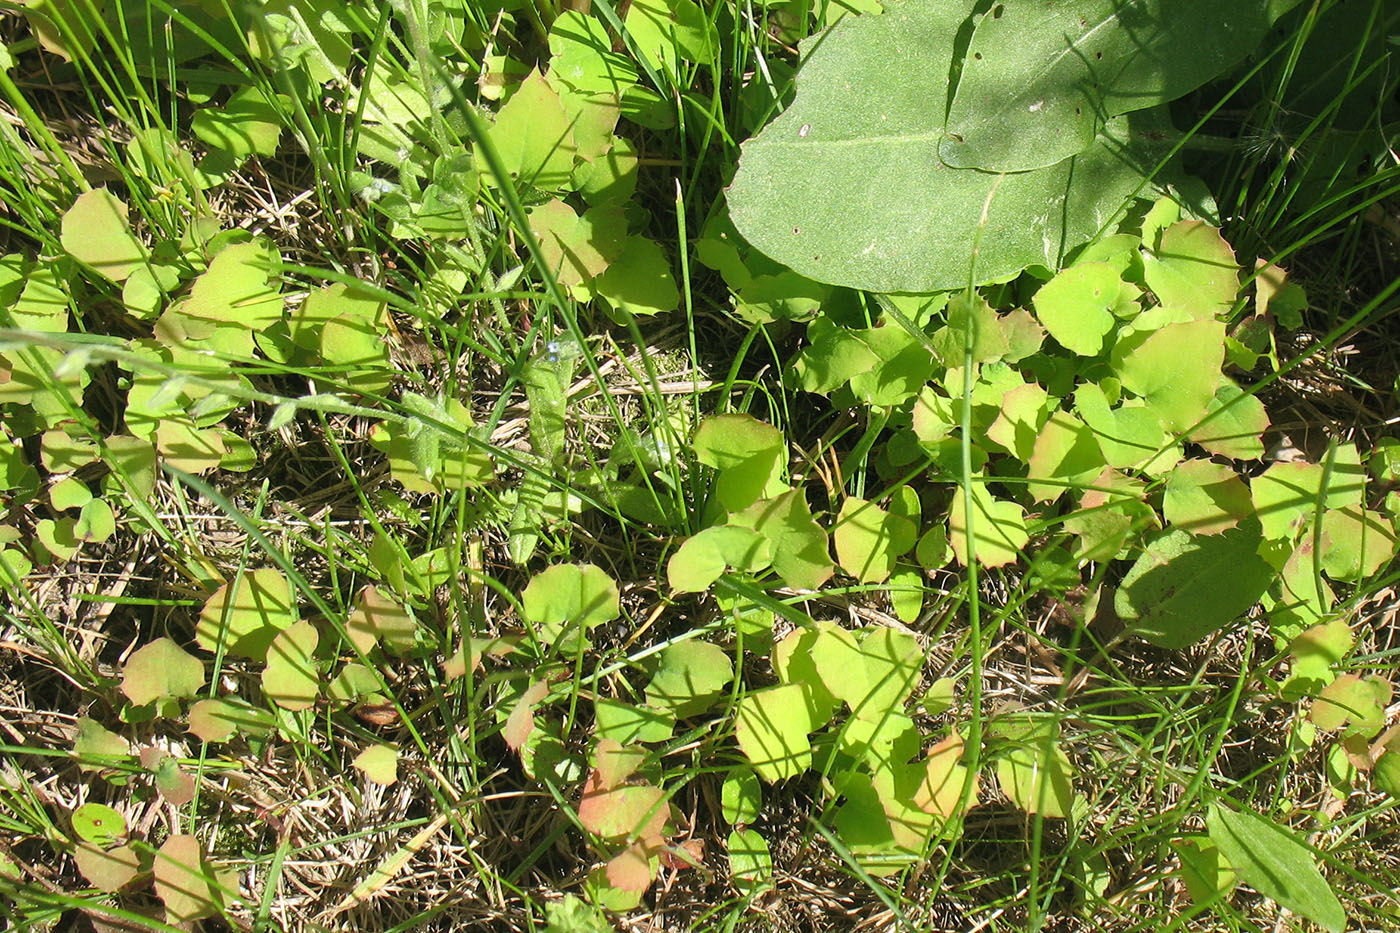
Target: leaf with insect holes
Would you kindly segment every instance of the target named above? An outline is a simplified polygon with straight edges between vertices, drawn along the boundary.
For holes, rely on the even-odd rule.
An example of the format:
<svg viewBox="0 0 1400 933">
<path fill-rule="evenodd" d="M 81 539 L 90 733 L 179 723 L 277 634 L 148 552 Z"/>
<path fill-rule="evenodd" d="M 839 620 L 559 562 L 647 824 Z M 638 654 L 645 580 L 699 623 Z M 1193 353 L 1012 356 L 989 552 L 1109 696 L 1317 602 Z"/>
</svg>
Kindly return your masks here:
<svg viewBox="0 0 1400 933">
<path fill-rule="evenodd" d="M 899 557 L 908 552 L 916 543 L 918 531 L 916 524 L 903 516 L 890 513 L 871 502 L 855 497 L 847 497 L 843 502 L 834 527 L 833 535 L 838 561 L 843 570 L 863 583 L 881 583 L 889 577 Z"/>
<path fill-rule="evenodd" d="M 288 711 L 299 711 L 313 706 L 320 689 L 320 679 L 316 666 L 314 654 L 319 638 L 316 628 L 308 620 L 296 623 L 277 635 L 267 650 L 266 666 L 261 675 L 261 682 L 264 693 L 272 702 Z"/>
<path fill-rule="evenodd" d="M 1311 920 L 1332 933 L 1342 933 L 1347 927 L 1346 913 L 1330 886 L 1319 870 L 1310 849 L 1276 820 L 1245 811 L 1236 812 L 1213 802 L 1208 808 L 1207 831 L 1227 863 L 1237 872 L 1240 878 L 1261 894 L 1282 906 Z"/>
<path fill-rule="evenodd" d="M 116 893 L 132 882 L 141 871 L 141 858 L 130 843 L 107 849 L 90 843 L 78 844 L 73 853 L 74 861 L 81 874 L 99 890 L 109 893 Z"/>
<path fill-rule="evenodd" d="M 70 817 L 70 822 L 75 833 L 80 839 L 100 847 L 107 847 L 116 843 L 127 831 L 127 821 L 121 813 L 106 805 L 95 803 L 87 803 L 74 810 Z"/>
<path fill-rule="evenodd" d="M 1120 301 L 1120 290 L 1124 284 L 1117 269 L 1104 262 L 1078 263 L 1060 272 L 1036 292 L 1033 300 L 1036 316 L 1052 337 L 1068 350 L 1084 357 L 1097 356 L 1104 348 L 1105 339 L 1116 324 L 1114 310 Z"/>
<path fill-rule="evenodd" d="M 568 186 L 577 152 L 577 146 L 568 116 L 556 92 L 535 69 L 522 83 L 506 104 L 502 106 L 487 134 L 502 162 L 511 183 L 557 192 Z M 486 160 L 478 153 L 475 161 L 485 166 Z M 499 184 L 499 179 L 491 178 L 492 184 Z"/>
<path fill-rule="evenodd" d="M 255 707 L 236 697 L 201 700 L 191 706 L 188 715 L 188 731 L 204 742 L 226 742 L 237 734 L 255 738 L 269 733 L 275 725 L 269 711 Z"/>
<path fill-rule="evenodd" d="M 678 718 L 688 718 L 707 711 L 720 697 L 725 687 L 733 678 L 735 670 L 728 654 L 718 646 L 692 637 L 667 646 L 661 654 L 659 665 L 645 689 L 647 703 L 653 707 L 670 711 Z"/>
<path fill-rule="evenodd" d="M 263 568 L 245 574 L 219 587 L 206 601 L 196 625 L 195 638 L 200 647 L 212 653 L 222 649 L 230 654 L 260 662 L 266 657 L 268 647 L 278 634 L 297 621 L 290 581 L 279 571 L 271 568 Z"/>
<path fill-rule="evenodd" d="M 946 166 L 989 172 L 1022 172 L 1062 161 L 1090 146 L 1104 119 L 1164 104 L 1200 86 L 1245 57 L 1264 37 L 1274 20 L 1298 0 L 1243 0 L 1223 6 L 1210 0 L 1141 0 L 1130 5 L 1114 0 L 1071 0 L 1050 4 L 996 3 L 974 20 L 939 152 Z"/>
<path fill-rule="evenodd" d="M 1157 248 L 1144 259 L 1144 276 L 1147 285 L 1157 297 L 1162 307 L 1186 309 L 1196 320 L 1209 320 L 1229 310 L 1239 289 L 1238 266 L 1233 252 L 1218 229 L 1198 220 L 1182 220 L 1164 230 Z"/>
<path fill-rule="evenodd" d="M 370 781 L 385 786 L 391 786 L 398 781 L 398 751 L 390 746 L 381 744 L 367 746 L 358 754 L 352 763 L 354 767 L 361 771 Z"/>
<path fill-rule="evenodd" d="M 61 220 L 60 242 L 67 253 L 113 282 L 123 282 L 148 261 L 147 250 L 130 228 L 127 205 L 105 188 L 87 190 L 77 198 Z"/>
<path fill-rule="evenodd" d="M 168 638 L 161 637 L 145 645 L 132 654 L 124 665 L 121 690 L 134 705 L 141 706 L 167 698 L 184 698 L 194 696 L 206 682 L 206 674 L 202 663 Z"/>
<path fill-rule="evenodd" d="M 830 558 L 827 532 L 814 520 L 803 489 L 795 489 L 769 499 L 763 499 L 730 516 L 730 525 L 751 528 L 772 542 L 772 567 L 787 585 L 796 589 L 815 590 L 828 580 L 835 570 Z"/>
<path fill-rule="evenodd" d="M 1224 533 L 1197 537 L 1177 528 L 1151 539 L 1122 582 L 1115 597 L 1115 608 L 1129 631 L 1163 648 L 1182 649 L 1227 625 L 1255 605 L 1276 577 L 1274 570 L 1258 553 L 1262 540 L 1257 522 L 1251 519 Z"/>
<path fill-rule="evenodd" d="M 1015 502 L 995 499 L 985 483 L 974 482 L 971 487 L 973 506 L 973 521 L 968 528 L 965 498 L 961 490 L 954 491 L 948 526 L 948 540 L 959 563 L 966 567 L 973 555 L 981 566 L 992 568 L 1014 562 L 1018 559 L 1020 550 L 1029 542 L 1025 510 Z"/>
<path fill-rule="evenodd" d="M 789 489 L 782 479 L 786 461 L 787 446 L 781 431 L 746 414 L 733 413 L 709 417 L 698 427 L 693 439 L 693 447 L 698 461 L 719 471 L 714 483 L 714 495 L 725 510 L 732 512 L 744 509 L 760 499 L 778 496 Z"/>
<path fill-rule="evenodd" d="M 202 847 L 197 839 L 190 835 L 171 835 L 155 853 L 153 867 L 156 894 L 165 905 L 171 922 L 185 923 L 221 912 L 224 902 L 223 890 L 215 874 L 205 861 Z"/>
<path fill-rule="evenodd" d="M 738 700 L 736 716 L 736 734 L 740 748 L 760 778 L 772 784 L 798 776 L 812 764 L 812 750 L 809 738 L 812 725 L 801 686 L 790 684 L 747 693 Z"/>
<path fill-rule="evenodd" d="M 754 574 L 768 568 L 773 556 L 773 542 L 750 528 L 729 526 L 715 526 L 703 530 L 683 542 L 667 562 L 667 581 L 675 593 L 692 593 L 703 592 L 730 568 L 742 573 Z"/>
<path fill-rule="evenodd" d="M 591 564 L 561 564 L 549 568 L 535 575 L 521 595 L 524 616 L 537 628 L 537 635 L 545 648 L 569 654 L 586 642 L 589 630 L 617 617 L 620 612 L 620 596 L 615 582 L 601 569 Z"/>
<path fill-rule="evenodd" d="M 1235 527 L 1254 513 L 1249 489 L 1235 472 L 1228 467 L 1208 460 L 1193 459 L 1179 463 L 1169 476 L 1163 498 L 1163 516 L 1168 524 L 1194 535 L 1217 535 Z"/>
<path fill-rule="evenodd" d="M 402 656 L 414 648 L 418 624 L 402 603 L 372 585 L 366 585 L 358 595 L 354 608 L 346 620 L 345 626 L 351 642 L 363 653 L 367 654 L 378 644 L 391 654 Z"/>
</svg>

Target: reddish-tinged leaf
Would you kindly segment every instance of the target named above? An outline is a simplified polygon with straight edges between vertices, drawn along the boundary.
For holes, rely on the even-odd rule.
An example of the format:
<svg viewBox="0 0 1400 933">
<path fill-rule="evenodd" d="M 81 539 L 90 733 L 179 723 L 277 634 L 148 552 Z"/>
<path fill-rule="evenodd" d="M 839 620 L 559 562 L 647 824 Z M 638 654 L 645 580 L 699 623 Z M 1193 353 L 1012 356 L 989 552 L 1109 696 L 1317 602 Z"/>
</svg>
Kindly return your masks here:
<svg viewBox="0 0 1400 933">
<path fill-rule="evenodd" d="M 547 681 L 534 681 L 525 691 L 508 717 L 502 733 L 507 745 L 513 750 L 518 752 L 524 745 L 534 728 L 533 707 L 547 695 L 549 687 Z"/>
</svg>

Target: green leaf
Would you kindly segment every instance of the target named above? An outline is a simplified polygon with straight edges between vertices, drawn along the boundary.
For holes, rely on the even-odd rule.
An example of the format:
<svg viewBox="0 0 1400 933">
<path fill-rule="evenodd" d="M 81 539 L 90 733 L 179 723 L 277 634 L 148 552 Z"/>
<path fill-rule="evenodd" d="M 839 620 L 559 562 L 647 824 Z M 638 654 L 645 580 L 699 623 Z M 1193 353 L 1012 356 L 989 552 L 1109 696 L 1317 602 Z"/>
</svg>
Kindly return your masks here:
<svg viewBox="0 0 1400 933">
<path fill-rule="evenodd" d="M 1233 303 L 1239 288 L 1237 263 L 1233 252 L 1218 229 L 1202 222 L 1183 220 L 1164 230 L 1157 248 L 1144 260 L 1145 281 L 1163 307 L 1183 309 L 1197 320 L 1210 320 L 1227 311 Z"/>
<path fill-rule="evenodd" d="M 1203 906 L 1214 902 L 1233 890 L 1237 882 L 1236 874 L 1224 860 L 1217 845 L 1207 837 L 1201 836 L 1172 841 L 1171 846 L 1176 851 L 1181 862 L 1181 876 L 1194 905 Z"/>
<path fill-rule="evenodd" d="M 80 839 L 104 848 L 114 844 L 127 832 L 127 821 L 121 813 L 110 807 L 99 803 L 87 803 L 74 810 L 70 817 L 73 830 Z"/>
<path fill-rule="evenodd" d="M 757 573 L 769 566 L 773 553 L 772 541 L 746 527 L 717 526 L 706 529 L 687 539 L 670 558 L 667 565 L 668 583 L 676 593 L 703 592 L 730 567 L 742 573 Z"/>
<path fill-rule="evenodd" d="M 320 690 L 320 678 L 313 655 L 320 637 L 316 629 L 308 620 L 296 623 L 277 635 L 267 650 L 266 666 L 261 675 L 261 682 L 264 693 L 272 702 L 288 711 L 303 710 L 313 706 Z"/>
<path fill-rule="evenodd" d="M 130 755 L 130 744 L 125 738 L 112 732 L 87 716 L 81 716 L 77 722 L 77 731 L 73 746 L 73 753 L 79 760 L 80 770 L 87 772 L 100 771 L 119 758 L 123 759 Z"/>
<path fill-rule="evenodd" d="M 661 654 L 659 666 L 644 690 L 649 706 L 669 711 L 677 718 L 689 718 L 706 711 L 721 697 L 724 687 L 732 681 L 734 674 L 733 663 L 723 649 L 711 643 L 693 638 L 671 644 Z"/>
<path fill-rule="evenodd" d="M 1216 535 L 1235 527 L 1253 514 L 1253 506 L 1248 488 L 1233 470 L 1214 461 L 1194 459 L 1179 463 L 1169 476 L 1163 498 L 1163 516 L 1168 524 L 1194 535 Z"/>
<path fill-rule="evenodd" d="M 766 840 L 756 830 L 747 829 L 731 831 L 726 842 L 733 883 L 741 895 L 748 896 L 770 885 L 772 873 L 772 859 Z"/>
<path fill-rule="evenodd" d="M 1321 691 L 1310 710 L 1310 720 L 1320 729 L 1327 731 L 1343 729 L 1342 737 L 1359 736 L 1368 739 L 1384 728 L 1387 720 L 1386 709 L 1393 695 L 1392 685 L 1375 674 L 1364 678 L 1352 674 L 1341 674 Z"/>
<path fill-rule="evenodd" d="M 799 775 L 811 765 L 812 751 L 808 736 L 812 726 L 801 686 L 790 684 L 744 694 L 738 701 L 736 716 L 736 733 L 740 748 L 753 766 L 759 777 L 770 783 L 786 780 Z"/>
<path fill-rule="evenodd" d="M 206 675 L 202 663 L 167 637 L 161 637 L 144 645 L 130 656 L 124 665 L 121 690 L 134 705 L 143 706 L 162 699 L 193 697 L 206 683 Z"/>
<path fill-rule="evenodd" d="M 211 149 L 224 153 L 233 163 L 240 163 L 254 153 L 269 158 L 276 154 L 282 127 L 278 108 L 268 101 L 258 87 L 244 87 L 234 92 L 223 105 L 198 109 L 191 118 L 190 125 L 192 132 Z"/>
<path fill-rule="evenodd" d="M 676 73 L 682 59 L 709 65 L 715 58 L 719 45 L 717 33 L 705 11 L 691 0 L 633 0 L 623 22 L 641 59 L 655 69 Z"/>
<path fill-rule="evenodd" d="M 564 10 L 553 23 L 548 39 L 551 56 L 548 78 L 551 83 L 561 85 L 577 92 L 607 93 L 620 98 L 628 87 L 637 83 L 638 73 L 629 58 L 612 50 L 612 41 L 606 28 L 600 20 L 575 10 Z"/>
<path fill-rule="evenodd" d="M 1370 578 L 1391 561 L 1396 551 L 1396 536 L 1389 523 L 1381 513 L 1352 506 L 1344 508 L 1327 510 L 1322 517 L 1321 561 L 1323 570 L 1335 581 L 1362 581 Z"/>
<path fill-rule="evenodd" d="M 998 567 L 1017 561 L 1020 551 L 1029 541 L 1024 509 L 1015 502 L 995 499 L 985 483 L 974 481 L 971 486 L 971 495 L 974 509 L 972 527 L 968 528 L 965 498 L 961 489 L 955 491 L 949 517 L 948 540 L 959 563 L 966 567 L 973 556 L 984 567 Z"/>
<path fill-rule="evenodd" d="M 1214 454 L 1239 460 L 1257 460 L 1263 457 L 1264 447 L 1262 436 L 1271 424 L 1262 402 L 1255 395 L 1246 394 L 1236 383 L 1224 377 L 1215 395 L 1207 407 L 1207 413 L 1212 416 L 1209 422 L 1192 430 L 1188 439 Z"/>
<path fill-rule="evenodd" d="M 266 710 L 255 707 L 236 697 L 201 700 L 191 706 L 188 715 L 188 731 L 204 742 L 226 742 L 237 734 L 256 737 L 269 732 L 274 726 L 270 713 Z"/>
<path fill-rule="evenodd" d="M 1365 480 L 1359 453 L 1353 444 L 1337 445 L 1330 471 L 1323 464 L 1312 464 L 1301 461 L 1282 461 L 1271 464 L 1265 472 L 1251 480 L 1252 498 L 1267 540 L 1289 539 L 1321 510 L 1361 506 Z"/>
<path fill-rule="evenodd" d="M 1150 474 L 1159 474 L 1171 468 L 1181 458 L 1181 446 L 1170 444 L 1171 436 L 1165 431 L 1158 415 L 1146 406 L 1126 404 L 1112 410 L 1102 388 L 1094 383 L 1084 383 L 1077 388 L 1074 395 L 1075 409 L 1090 428 L 1108 466 L 1115 469 L 1140 468 Z M 1159 449 L 1163 451 L 1159 456 L 1154 456 Z"/>
<path fill-rule="evenodd" d="M 528 216 L 530 229 L 539 241 L 544 261 L 562 286 L 571 287 L 591 281 L 619 260 L 628 244 L 626 219 L 617 207 L 594 207 L 580 216 L 565 201 L 554 199 L 530 210 Z"/>
<path fill-rule="evenodd" d="M 672 737 L 676 721 L 676 715 L 670 711 L 635 705 L 612 699 L 600 697 L 594 700 L 594 707 L 598 738 L 611 739 L 625 746 L 666 741 Z"/>
<path fill-rule="evenodd" d="M 569 186 L 577 148 L 570 121 L 557 93 L 536 70 L 529 75 L 498 113 L 495 122 L 488 130 L 488 138 L 497 151 L 512 182 L 549 191 L 559 191 Z M 485 165 L 485 159 L 478 155 L 475 161 Z"/>
<path fill-rule="evenodd" d="M 762 788 L 757 776 L 749 769 L 740 767 L 732 769 L 724 780 L 721 791 L 722 815 L 726 822 L 735 825 L 747 824 L 756 821 L 761 810 L 762 798 Z"/>
<path fill-rule="evenodd" d="M 139 269 L 144 268 L 148 258 L 147 250 L 130 228 L 127 205 L 104 188 L 95 188 L 80 195 L 62 218 L 60 240 L 67 253 L 113 282 L 123 282 Z"/>
<path fill-rule="evenodd" d="M 1050 415 L 1052 403 L 1045 389 L 1034 383 L 1025 383 L 1008 391 L 1004 396 L 996 418 L 986 431 L 986 438 L 1025 464 L 1032 459 L 1040 432 Z M 916 432 L 919 427 L 920 408 L 916 407 L 914 414 Z"/>
<path fill-rule="evenodd" d="M 1400 799 L 1400 752 L 1390 750 L 1383 753 L 1376 761 L 1372 775 L 1372 782 L 1379 789 L 1393 798 Z"/>
<path fill-rule="evenodd" d="M 1038 171 L 1006 175 L 948 169 L 939 158 L 956 38 L 967 16 L 967 7 L 928 0 L 908 0 L 878 16 L 847 17 L 826 32 L 803 43 L 795 103 L 743 147 L 739 169 L 727 195 L 732 221 L 750 243 L 777 261 L 812 279 L 876 292 L 930 292 L 963 288 L 972 274 L 979 283 L 1009 275 L 1031 265 L 1059 268 L 1066 252 L 1091 238 L 1110 222 L 1156 162 L 1142 133 L 1159 130 L 1154 117 L 1113 122 L 1104 136 L 1080 154 Z"/>
<path fill-rule="evenodd" d="M 968 45 L 939 153 L 948 166 L 996 172 L 1020 172 L 1056 163 L 1090 146 L 1104 118 L 1163 104 L 1201 85 L 1242 59 L 1263 39 L 1274 19 L 1298 0 L 1244 0 L 1226 5 L 1203 0 L 1148 0 L 1127 5 L 1117 0 L 1069 0 L 1050 4 L 997 3 L 978 18 Z"/>
<path fill-rule="evenodd" d="M 830 559 L 827 534 L 813 518 L 803 490 L 797 488 L 770 499 L 764 499 L 730 516 L 730 525 L 753 528 L 772 543 L 772 566 L 786 584 L 796 589 L 817 590 L 835 571 Z"/>
<path fill-rule="evenodd" d="M 1234 868 L 1242 879 L 1266 897 L 1335 933 L 1341 933 L 1347 928 L 1347 918 L 1341 904 L 1320 872 L 1308 847 L 1277 822 L 1248 812 L 1236 812 L 1217 804 L 1211 804 L 1207 818 L 1208 834 L 1230 866 Z"/>
<path fill-rule="evenodd" d="M 1194 536 L 1182 530 L 1173 530 L 1152 539 L 1124 578 L 1115 596 L 1115 609 L 1124 620 L 1128 631 L 1164 648 L 1181 649 L 1226 626 L 1256 604 L 1275 577 L 1274 569 L 1257 554 L 1262 543 L 1258 523 L 1250 520 L 1229 531 L 1214 536 Z"/>
<path fill-rule="evenodd" d="M 601 569 L 591 564 L 563 564 L 551 567 L 535 575 L 522 593 L 522 606 L 527 620 L 537 627 L 537 635 L 544 647 L 567 655 L 577 650 L 581 642 L 586 643 L 589 629 L 618 617 L 620 610 L 620 596 L 615 582 Z"/>
<path fill-rule="evenodd" d="M 1205 414 L 1221 382 L 1221 367 L 1224 360 L 1224 325 L 1212 319 L 1165 325 L 1140 341 L 1122 341 L 1113 349 L 1114 367 L 1122 381 L 1123 387 L 1141 397 L 1167 427 L 1176 432 L 1185 432 L 1195 427 Z"/>
<path fill-rule="evenodd" d="M 1123 283 L 1118 270 L 1107 262 L 1078 263 L 1060 272 L 1035 293 L 1034 302 L 1036 316 L 1050 334 L 1064 347 L 1081 356 L 1096 356 L 1104 349 L 1104 339 L 1112 330 L 1116 322 L 1114 308 L 1118 304 Z"/>
<path fill-rule="evenodd" d="M 650 316 L 675 310 L 680 302 L 680 296 L 668 257 L 656 242 L 641 236 L 633 236 L 628 238 L 621 254 L 615 262 L 593 280 L 593 289 L 620 315 Z"/>
<path fill-rule="evenodd" d="M 239 331 L 259 332 L 282 319 L 283 313 L 280 278 L 280 257 L 276 249 L 259 240 L 226 246 L 194 282 L 189 296 L 184 302 L 170 307 L 162 317 L 156 333 L 161 334 L 161 323 L 169 328 L 172 322 L 185 339 L 198 341 L 213 335 L 218 327 L 225 325 Z"/>
<path fill-rule="evenodd" d="M 1051 817 L 1066 818 L 1070 815 L 1075 796 L 1073 786 L 1074 771 L 1068 758 L 1060 747 L 1058 723 L 1050 718 L 1021 715 L 993 722 L 990 732 L 1005 744 L 1007 750 L 997 759 L 996 770 L 998 784 L 1014 804 L 1028 813 Z"/>
<path fill-rule="evenodd" d="M 371 781 L 382 786 L 391 786 L 398 781 L 398 751 L 390 746 L 381 744 L 369 745 L 359 753 L 351 764 L 360 771 Z"/>
<path fill-rule="evenodd" d="M 281 572 L 270 568 L 263 568 L 244 575 L 219 587 L 207 600 L 196 625 L 195 638 L 200 647 L 212 653 L 220 650 L 220 646 L 230 654 L 258 661 L 265 659 L 268 647 L 278 634 L 296 621 L 295 605 L 289 581 Z"/>
<path fill-rule="evenodd" d="M 1055 411 L 1041 428 L 1036 438 L 1027 471 L 1027 491 L 1036 502 L 1053 502 L 1065 493 L 1068 488 L 1081 487 L 1093 481 L 1107 466 L 1093 430 L 1071 412 Z"/>
<path fill-rule="evenodd" d="M 750 506 L 759 499 L 773 497 L 788 491 L 783 479 L 787 449 L 785 439 L 779 430 L 748 414 L 720 414 L 707 419 L 697 429 L 693 441 L 695 455 L 700 462 L 719 471 L 714 484 L 714 495 L 725 510 L 735 512 Z"/>
<path fill-rule="evenodd" d="M 838 561 L 843 570 L 863 583 L 881 583 L 889 577 L 899 557 L 908 552 L 917 541 L 918 526 L 903 516 L 891 514 L 872 503 L 856 497 L 847 497 L 842 504 L 833 533 Z"/>
</svg>

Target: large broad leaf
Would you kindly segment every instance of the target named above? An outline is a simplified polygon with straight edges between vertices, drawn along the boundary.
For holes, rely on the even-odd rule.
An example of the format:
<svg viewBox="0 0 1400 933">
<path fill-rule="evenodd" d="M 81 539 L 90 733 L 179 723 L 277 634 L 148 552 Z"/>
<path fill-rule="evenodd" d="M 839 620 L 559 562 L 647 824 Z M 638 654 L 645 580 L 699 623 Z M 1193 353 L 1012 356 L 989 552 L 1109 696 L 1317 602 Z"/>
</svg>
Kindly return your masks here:
<svg viewBox="0 0 1400 933">
<path fill-rule="evenodd" d="M 1002 0 L 977 21 L 965 58 L 939 153 L 949 166 L 1016 172 L 1052 165 L 1091 146 L 1103 119 L 1165 103 L 1201 85 L 1244 57 L 1263 39 L 1271 23 L 1298 0 L 1136 0 L 1060 0 L 1054 3 Z"/>
<path fill-rule="evenodd" d="M 1134 117 L 1132 132 L 1121 119 L 1085 151 L 1046 169 L 1006 176 L 947 167 L 938 156 L 956 36 L 967 8 L 937 0 L 910 0 L 877 17 L 848 18 L 802 46 L 804 61 L 794 104 L 744 147 L 739 169 L 728 195 L 731 218 L 744 237 L 770 257 L 815 280 L 875 291 L 931 292 L 967 285 L 975 242 L 980 246 L 973 275 L 981 282 L 1036 264 L 1057 268 L 1064 253 L 1092 237 L 1110 221 L 1155 163 L 1143 132 L 1160 132 L 1153 119 Z M 987 220 L 979 238 L 972 236 L 984 216 Z"/>
<path fill-rule="evenodd" d="M 1257 553 L 1262 541 L 1258 522 L 1251 520 L 1221 535 L 1195 536 L 1177 528 L 1152 541 L 1127 574 L 1115 598 L 1115 608 L 1126 623 L 1128 631 L 1164 648 L 1183 648 L 1225 626 L 1256 603 L 1274 579 L 1274 569 Z"/>
<path fill-rule="evenodd" d="M 1207 820 L 1209 836 L 1221 853 L 1242 879 L 1268 898 L 1316 923 L 1324 929 L 1338 933 L 1348 928 L 1345 911 L 1325 879 L 1319 871 L 1307 847 L 1274 821 L 1246 812 L 1236 812 L 1212 804 Z"/>
</svg>

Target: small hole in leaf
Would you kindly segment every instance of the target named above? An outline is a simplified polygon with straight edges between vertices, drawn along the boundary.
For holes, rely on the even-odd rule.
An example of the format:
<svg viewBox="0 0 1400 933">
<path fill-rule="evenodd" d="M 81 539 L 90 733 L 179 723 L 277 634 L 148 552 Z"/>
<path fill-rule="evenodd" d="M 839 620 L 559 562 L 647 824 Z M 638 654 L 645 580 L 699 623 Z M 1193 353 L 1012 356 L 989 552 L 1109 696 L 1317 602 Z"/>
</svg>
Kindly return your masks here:
<svg viewBox="0 0 1400 933">
<path fill-rule="evenodd" d="M 953 141 L 960 144 L 964 142 L 964 138 L 958 134 L 949 134 L 949 138 Z"/>
<path fill-rule="evenodd" d="M 1004 6 L 998 3 L 992 10 L 992 18 L 995 20 L 1000 18 L 1004 11 Z"/>
<path fill-rule="evenodd" d="M 1104 54 L 1100 51 L 1095 53 L 1095 59 L 1098 60 L 1102 60 Z"/>
<path fill-rule="evenodd" d="M 983 57 L 982 55 L 979 51 L 978 53 L 974 53 L 974 59 L 980 61 Z"/>
<path fill-rule="evenodd" d="M 795 226 L 792 231 L 794 235 L 800 235 L 800 227 Z"/>
</svg>

